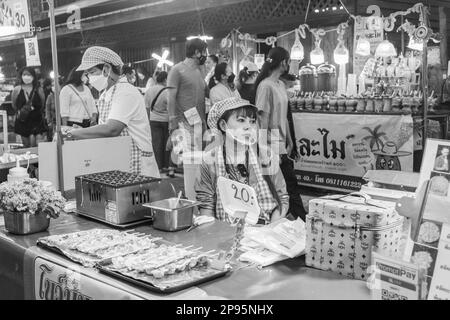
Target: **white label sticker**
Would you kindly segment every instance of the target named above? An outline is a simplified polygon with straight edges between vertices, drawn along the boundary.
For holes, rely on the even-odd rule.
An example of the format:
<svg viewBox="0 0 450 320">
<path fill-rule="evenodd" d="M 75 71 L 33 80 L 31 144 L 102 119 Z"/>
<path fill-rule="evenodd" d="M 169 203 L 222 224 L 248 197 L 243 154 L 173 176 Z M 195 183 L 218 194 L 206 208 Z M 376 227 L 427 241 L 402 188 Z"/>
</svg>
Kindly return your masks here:
<svg viewBox="0 0 450 320">
<path fill-rule="evenodd" d="M 118 218 L 117 210 L 117 206 L 116 202 L 112 201 L 108 201 L 105 207 L 105 217 L 106 221 L 112 223 L 117 224 L 119 223 Z"/>
<path fill-rule="evenodd" d="M 201 118 L 197 110 L 198 109 L 194 107 L 186 111 L 184 114 L 189 124 L 192 126 L 197 125 L 195 124 L 201 123 Z"/>
</svg>

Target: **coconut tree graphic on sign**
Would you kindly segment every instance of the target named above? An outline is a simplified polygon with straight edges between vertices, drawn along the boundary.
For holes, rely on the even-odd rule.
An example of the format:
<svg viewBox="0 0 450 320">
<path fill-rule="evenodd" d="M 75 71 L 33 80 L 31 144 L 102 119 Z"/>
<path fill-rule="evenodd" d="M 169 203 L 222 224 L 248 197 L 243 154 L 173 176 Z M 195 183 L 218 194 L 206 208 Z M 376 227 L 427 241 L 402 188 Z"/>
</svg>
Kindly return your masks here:
<svg viewBox="0 0 450 320">
<path fill-rule="evenodd" d="M 381 150 L 384 146 L 384 142 L 381 138 L 386 136 L 387 135 L 385 132 L 381 132 L 380 130 L 382 125 L 377 125 L 373 130 L 369 127 L 365 127 L 362 129 L 368 131 L 370 135 L 363 138 L 363 140 L 365 140 L 369 141 L 370 149 L 371 147 L 372 152 Z"/>
</svg>

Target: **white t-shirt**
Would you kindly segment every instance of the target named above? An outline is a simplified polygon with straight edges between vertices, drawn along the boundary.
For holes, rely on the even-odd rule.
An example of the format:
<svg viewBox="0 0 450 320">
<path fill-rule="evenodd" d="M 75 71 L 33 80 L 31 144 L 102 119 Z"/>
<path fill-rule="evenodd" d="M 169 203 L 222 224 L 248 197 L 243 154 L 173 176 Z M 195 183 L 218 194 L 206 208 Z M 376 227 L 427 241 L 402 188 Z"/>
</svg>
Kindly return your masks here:
<svg viewBox="0 0 450 320">
<path fill-rule="evenodd" d="M 93 96 L 92 96 L 91 92 L 87 86 L 83 85 L 83 92 L 78 91 L 73 85 L 65 85 L 60 92 L 61 117 L 68 118 L 69 121 L 81 123 L 86 119 L 90 119 L 94 113 L 98 113 Z"/>
<path fill-rule="evenodd" d="M 232 90 L 227 86 L 226 86 L 221 83 L 219 83 L 213 87 L 210 91 L 210 96 L 211 104 L 212 106 L 218 102 L 219 102 L 228 98 L 234 97 L 241 98 L 240 94 L 239 94 L 238 90 Z"/>
<path fill-rule="evenodd" d="M 117 84 L 116 91 L 113 98 L 111 108 L 109 113 L 108 120 L 114 120 L 119 121 L 126 125 L 130 135 L 134 142 L 136 143 L 140 150 L 147 152 L 153 152 L 150 126 L 143 97 L 137 88 L 128 83 L 126 78 L 121 78 Z M 113 90 L 112 88 L 105 93 L 104 92 L 106 101 L 110 101 Z"/>
</svg>

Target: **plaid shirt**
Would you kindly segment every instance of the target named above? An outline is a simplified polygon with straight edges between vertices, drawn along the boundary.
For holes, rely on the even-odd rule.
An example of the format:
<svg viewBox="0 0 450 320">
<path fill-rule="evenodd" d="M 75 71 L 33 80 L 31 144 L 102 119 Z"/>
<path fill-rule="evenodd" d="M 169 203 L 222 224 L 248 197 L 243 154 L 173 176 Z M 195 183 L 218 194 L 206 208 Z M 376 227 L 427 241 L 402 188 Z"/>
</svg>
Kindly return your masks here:
<svg viewBox="0 0 450 320">
<path fill-rule="evenodd" d="M 273 195 L 267 183 L 263 177 L 257 158 L 252 148 L 249 148 L 249 165 L 252 169 L 251 172 L 255 173 L 256 183 L 251 185 L 255 190 L 257 195 L 259 205 L 261 209 L 260 218 L 267 223 L 270 223 L 272 212 L 279 206 Z M 223 146 L 219 146 L 216 152 L 216 171 L 218 177 L 222 176 L 223 177 L 230 178 L 225 169 L 225 162 L 223 156 Z M 216 211 L 215 215 L 218 220 L 225 221 L 233 223 L 232 219 L 225 213 L 220 197 L 218 188 L 216 191 Z"/>
<path fill-rule="evenodd" d="M 111 109 L 113 99 L 116 92 L 117 87 L 115 84 L 112 89 L 111 98 L 106 102 L 106 95 L 107 91 L 104 91 L 100 97 L 98 102 L 99 118 L 99 124 L 106 124 L 108 120 Z M 144 152 L 139 149 L 133 138 L 131 140 L 131 145 L 130 154 L 131 158 L 130 165 L 130 172 L 134 174 L 141 174 L 142 167 L 141 158 L 143 156 L 152 156 L 152 153 Z M 130 136 L 128 128 L 124 128 L 120 135 L 121 136 Z"/>
</svg>

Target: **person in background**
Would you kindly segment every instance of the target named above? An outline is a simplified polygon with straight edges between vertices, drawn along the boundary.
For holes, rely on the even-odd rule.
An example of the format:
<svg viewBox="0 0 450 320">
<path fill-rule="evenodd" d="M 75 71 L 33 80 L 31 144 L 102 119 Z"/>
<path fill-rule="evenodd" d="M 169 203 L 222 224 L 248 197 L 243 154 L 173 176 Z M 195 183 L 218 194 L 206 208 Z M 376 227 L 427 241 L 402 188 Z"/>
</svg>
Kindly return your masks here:
<svg viewBox="0 0 450 320">
<path fill-rule="evenodd" d="M 153 76 L 149 78 L 146 85 L 146 90 L 144 91 L 147 91 L 152 87 L 156 85 L 156 79 L 161 71 L 162 70 L 156 69 L 154 73 L 153 72 Z"/>
<path fill-rule="evenodd" d="M 137 80 L 136 73 L 136 71 L 129 65 L 125 65 L 123 68 L 122 73 L 123 71 L 123 75 L 125 75 L 127 79 L 130 84 L 135 85 Z"/>
<path fill-rule="evenodd" d="M 287 117 L 288 117 L 289 129 L 292 140 L 293 146 L 292 150 L 288 157 L 290 161 L 286 163 L 284 168 L 285 172 L 285 179 L 290 197 L 290 208 L 291 214 L 295 217 L 299 217 L 305 221 L 306 212 L 303 205 L 303 202 L 300 195 L 300 187 L 297 179 L 295 173 L 294 166 L 294 162 L 299 161 L 300 157 L 298 150 L 297 142 L 295 134 L 295 130 L 292 112 L 290 108 L 288 108 Z M 285 85 L 288 94 L 288 98 L 292 97 L 296 94 L 292 90 L 296 84 L 296 77 L 291 74 L 284 74 L 279 78 Z"/>
<path fill-rule="evenodd" d="M 22 137 L 22 143 L 25 148 L 36 147 L 38 142 L 46 131 L 46 127 L 44 122 L 42 109 L 45 107 L 45 97 L 43 89 L 39 85 L 34 69 L 29 67 L 25 67 L 18 73 L 19 81 L 19 85 L 14 88 L 12 95 L 12 104 L 16 114 L 15 128 L 14 132 Z"/>
<path fill-rule="evenodd" d="M 203 134 L 206 130 L 206 117 L 205 98 L 209 95 L 208 88 L 204 80 L 200 68 L 206 61 L 207 57 L 206 55 L 207 43 L 197 38 L 186 41 L 186 59 L 173 67 L 170 71 L 168 77 L 168 86 L 170 87 L 168 97 L 169 125 L 169 132 L 171 133 L 178 129 L 184 130 L 189 133 L 188 137 L 184 136 L 190 145 L 189 147 L 198 150 L 203 150 Z M 170 138 L 169 147 L 172 141 Z"/>
<path fill-rule="evenodd" d="M 288 51 L 281 47 L 276 47 L 271 49 L 259 75 L 255 83 L 256 93 L 256 106 L 258 109 L 258 121 L 261 129 L 268 129 L 268 138 L 271 138 L 273 134 L 278 137 L 278 141 L 274 141 L 268 140 L 272 143 L 277 142 L 279 147 L 280 165 L 286 181 L 289 195 L 295 199 L 300 197 L 298 190 L 292 182 L 296 179 L 292 161 L 289 156 L 294 148 L 288 121 L 288 112 L 289 104 L 287 92 L 285 85 L 280 79 L 281 76 L 289 73 L 290 61 L 290 56 Z M 295 201 L 296 206 L 290 208 L 290 213 L 296 218 L 300 217 L 305 221 L 306 212 L 301 201 Z"/>
<path fill-rule="evenodd" d="M 83 71 L 78 71 L 74 68 L 70 72 L 65 86 L 61 89 L 60 96 L 60 103 L 62 123 L 63 126 L 68 126 L 72 127 L 74 125 L 84 128 L 97 125 L 97 120 L 98 112 L 96 108 L 94 99 L 90 90 L 82 81 Z"/>
<path fill-rule="evenodd" d="M 46 102 L 48 98 L 48 97 L 52 92 L 52 90 L 53 80 L 48 78 L 44 79 L 42 87 L 44 92 L 45 100 Z"/>
<path fill-rule="evenodd" d="M 137 86 L 140 88 L 145 88 L 149 79 L 148 72 L 144 67 L 139 66 L 136 70 L 137 78 Z"/>
<path fill-rule="evenodd" d="M 243 69 L 239 73 L 238 85 L 238 89 L 239 93 L 243 99 L 250 101 L 250 103 L 255 104 L 255 95 L 256 95 L 254 86 L 256 79 L 258 75 L 258 68 L 255 63 L 250 62 L 246 62 Z"/>
<path fill-rule="evenodd" d="M 222 221 L 233 222 L 231 218 L 227 215 L 220 200 L 217 182 L 219 177 L 224 177 L 253 187 L 256 192 L 258 203 L 261 208 L 259 219 L 259 224 L 267 224 L 285 217 L 289 206 L 289 200 L 284 179 L 278 166 L 275 166 L 276 170 L 268 175 L 263 175 L 263 167 L 270 166 L 270 159 L 258 156 L 258 151 L 260 147 L 257 142 L 257 109 L 247 101 L 236 97 L 232 97 L 214 104 L 208 117 L 209 127 L 218 135 L 220 143 L 205 156 L 200 170 L 201 174 L 195 185 L 197 201 L 200 202 L 199 209 L 201 215 L 211 216 Z"/>
<path fill-rule="evenodd" d="M 231 67 L 226 63 L 219 63 L 215 68 L 214 76 L 210 80 L 209 86 L 210 92 L 210 96 L 211 104 L 213 105 L 218 102 L 228 98 L 233 97 L 241 98 L 240 94 L 236 89 L 234 84 L 235 76 L 232 71 Z"/>
<path fill-rule="evenodd" d="M 214 75 L 215 69 L 219 62 L 219 58 L 215 55 L 209 55 L 207 59 L 205 64 L 206 68 L 207 76 L 206 74 L 205 83 L 209 85 L 211 79 Z"/>
<path fill-rule="evenodd" d="M 171 166 L 170 157 L 170 152 L 166 150 L 166 145 L 169 138 L 169 116 L 167 108 L 168 101 L 167 72 L 163 71 L 158 74 L 156 81 L 156 85 L 150 88 L 145 95 L 145 103 L 149 114 L 150 124 L 153 140 L 152 138 L 153 147 L 155 154 L 156 160 L 161 172 L 167 172 L 167 175 L 172 178 L 175 177 L 175 168 Z"/>
<path fill-rule="evenodd" d="M 151 133 L 149 121 L 146 111 L 144 98 L 137 88 L 131 85 L 122 74 L 123 61 L 115 52 L 105 47 L 95 46 L 87 49 L 83 56 L 81 64 L 76 71 L 85 71 L 91 85 L 97 89 L 102 94 L 99 100 L 99 125 L 88 128 L 74 129 L 64 133 L 63 138 L 70 140 L 77 140 L 127 136 L 131 136 L 131 150 L 119 150 L 119 152 L 130 152 L 130 173 L 158 178 L 160 174 L 156 162 L 151 141 Z"/>
<path fill-rule="evenodd" d="M 45 110 L 45 117 L 48 129 L 47 140 L 49 142 L 53 141 L 53 137 L 56 129 L 56 120 L 55 93 L 55 84 L 53 79 L 51 86 L 51 91 L 46 101 Z M 64 78 L 60 77 L 59 82 L 60 88 L 63 84 L 63 79 Z"/>
</svg>

